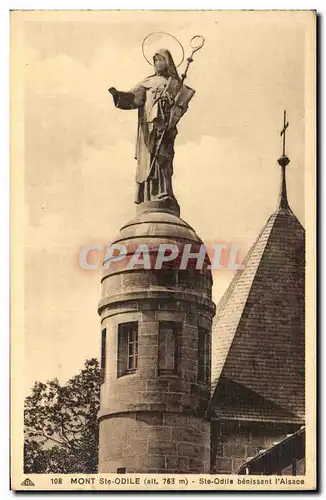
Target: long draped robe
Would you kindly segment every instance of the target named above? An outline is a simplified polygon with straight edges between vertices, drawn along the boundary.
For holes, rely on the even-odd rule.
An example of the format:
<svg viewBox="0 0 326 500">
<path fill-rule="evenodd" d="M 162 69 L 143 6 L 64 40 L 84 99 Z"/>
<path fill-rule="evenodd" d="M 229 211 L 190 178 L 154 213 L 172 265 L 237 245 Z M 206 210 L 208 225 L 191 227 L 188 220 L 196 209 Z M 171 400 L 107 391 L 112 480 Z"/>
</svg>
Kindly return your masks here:
<svg viewBox="0 0 326 500">
<path fill-rule="evenodd" d="M 182 86 L 170 52 L 165 49 L 160 49 L 155 53 L 165 58 L 167 70 L 164 76 L 157 74 L 148 77 L 128 92 L 117 91 L 114 96 L 115 106 L 121 109 L 138 109 L 138 126 L 135 157 L 137 161 L 136 180 L 136 204 L 146 201 L 167 199 L 168 198 L 175 199 L 173 192 L 172 185 L 174 146 L 174 141 L 177 134 L 177 127 L 168 125 L 173 101 Z"/>
</svg>

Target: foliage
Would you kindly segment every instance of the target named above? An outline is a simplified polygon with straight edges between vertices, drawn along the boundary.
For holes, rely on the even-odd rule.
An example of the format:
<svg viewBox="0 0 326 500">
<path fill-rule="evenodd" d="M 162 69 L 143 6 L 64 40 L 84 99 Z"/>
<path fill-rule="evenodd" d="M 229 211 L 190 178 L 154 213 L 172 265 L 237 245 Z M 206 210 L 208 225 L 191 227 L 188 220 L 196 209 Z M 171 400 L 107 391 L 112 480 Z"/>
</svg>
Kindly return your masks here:
<svg viewBox="0 0 326 500">
<path fill-rule="evenodd" d="M 98 360 L 94 358 L 85 362 L 84 368 L 64 385 L 60 385 L 57 379 L 45 383 L 35 382 L 31 395 L 25 399 L 25 433 L 24 456 L 24 473 L 97 473 L 98 455 L 98 431 L 97 414 L 99 409 L 100 387 L 100 372 Z"/>
</svg>

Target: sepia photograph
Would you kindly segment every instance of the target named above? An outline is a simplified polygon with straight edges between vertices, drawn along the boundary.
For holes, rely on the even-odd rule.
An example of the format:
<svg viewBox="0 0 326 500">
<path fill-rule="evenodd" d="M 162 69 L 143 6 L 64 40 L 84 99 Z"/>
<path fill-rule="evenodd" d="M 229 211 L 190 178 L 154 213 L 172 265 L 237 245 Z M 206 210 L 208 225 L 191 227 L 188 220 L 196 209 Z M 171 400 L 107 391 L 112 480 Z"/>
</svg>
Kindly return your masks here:
<svg viewBox="0 0 326 500">
<path fill-rule="evenodd" d="M 316 486 L 316 248 L 316 11 L 269 11 L 11 11 L 11 471 L 11 488 L 16 491 L 59 490 L 230 490 L 314 490 Z"/>
</svg>

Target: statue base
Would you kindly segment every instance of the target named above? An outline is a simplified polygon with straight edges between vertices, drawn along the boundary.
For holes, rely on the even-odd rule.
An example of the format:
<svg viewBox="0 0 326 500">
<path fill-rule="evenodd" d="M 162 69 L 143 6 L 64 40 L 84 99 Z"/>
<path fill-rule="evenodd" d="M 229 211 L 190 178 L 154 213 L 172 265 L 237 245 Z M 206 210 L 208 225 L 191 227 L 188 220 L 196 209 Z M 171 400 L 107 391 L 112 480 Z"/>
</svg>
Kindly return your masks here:
<svg viewBox="0 0 326 500">
<path fill-rule="evenodd" d="M 180 207 L 177 201 L 171 198 L 168 198 L 163 200 L 155 200 L 141 203 L 137 204 L 137 214 L 145 212 L 160 211 L 170 213 L 179 217 L 180 215 Z"/>
</svg>

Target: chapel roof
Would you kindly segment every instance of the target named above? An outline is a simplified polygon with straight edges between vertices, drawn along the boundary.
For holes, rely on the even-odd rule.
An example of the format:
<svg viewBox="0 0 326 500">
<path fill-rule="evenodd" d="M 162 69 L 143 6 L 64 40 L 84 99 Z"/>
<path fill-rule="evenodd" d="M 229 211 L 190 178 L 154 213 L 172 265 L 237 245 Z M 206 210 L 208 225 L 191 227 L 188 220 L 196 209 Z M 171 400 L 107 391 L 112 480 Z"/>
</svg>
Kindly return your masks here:
<svg viewBox="0 0 326 500">
<path fill-rule="evenodd" d="M 281 193 L 277 210 L 270 216 L 244 260 L 244 268 L 237 271 L 227 290 L 218 305 L 212 328 L 212 386 L 213 406 L 225 380 L 230 381 L 276 405 L 284 410 L 284 417 L 292 415 L 297 421 L 304 417 L 304 326 L 305 230 L 288 205 L 285 178 L 285 167 L 282 167 Z M 226 407 L 222 404 L 219 412 L 226 413 Z M 248 409 L 239 409 L 239 413 L 248 414 Z"/>
</svg>

